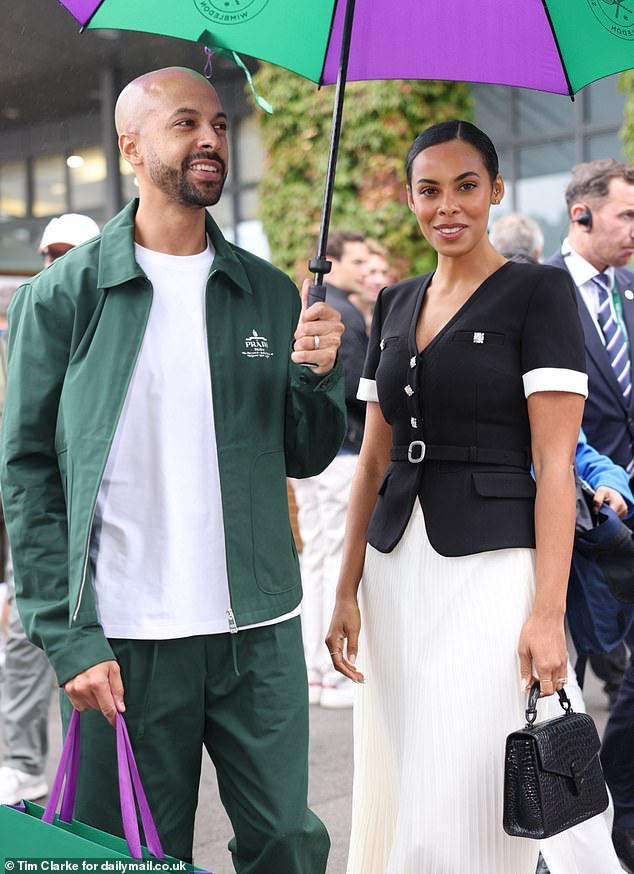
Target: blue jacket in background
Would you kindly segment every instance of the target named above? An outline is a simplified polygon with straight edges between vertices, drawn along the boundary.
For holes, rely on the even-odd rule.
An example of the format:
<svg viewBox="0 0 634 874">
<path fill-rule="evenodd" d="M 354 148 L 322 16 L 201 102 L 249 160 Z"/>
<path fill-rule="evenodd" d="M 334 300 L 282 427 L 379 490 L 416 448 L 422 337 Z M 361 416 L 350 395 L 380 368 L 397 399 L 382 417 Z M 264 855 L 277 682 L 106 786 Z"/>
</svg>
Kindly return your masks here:
<svg viewBox="0 0 634 874">
<path fill-rule="evenodd" d="M 587 557 L 578 549 L 573 549 L 571 568 L 567 599 L 567 613 L 568 625 L 578 656 L 611 651 L 627 637 L 634 625 L 634 605 L 620 602 L 612 595 L 600 564 Z M 595 490 L 600 486 L 606 486 L 619 492 L 628 504 L 628 517 L 634 513 L 634 497 L 630 488 L 628 475 L 624 469 L 589 445 L 582 429 L 576 451 L 576 465 L 579 476 Z M 581 672 L 579 680 L 582 684 L 584 659 L 577 665 Z"/>
<path fill-rule="evenodd" d="M 575 461 L 579 476 L 584 480 L 595 490 L 600 486 L 609 487 L 619 492 L 628 503 L 628 512 L 625 518 L 629 518 L 634 512 L 634 496 L 629 485 L 629 478 L 624 468 L 616 464 L 607 456 L 600 453 L 589 444 L 583 429 L 581 429 L 577 446 Z"/>
</svg>

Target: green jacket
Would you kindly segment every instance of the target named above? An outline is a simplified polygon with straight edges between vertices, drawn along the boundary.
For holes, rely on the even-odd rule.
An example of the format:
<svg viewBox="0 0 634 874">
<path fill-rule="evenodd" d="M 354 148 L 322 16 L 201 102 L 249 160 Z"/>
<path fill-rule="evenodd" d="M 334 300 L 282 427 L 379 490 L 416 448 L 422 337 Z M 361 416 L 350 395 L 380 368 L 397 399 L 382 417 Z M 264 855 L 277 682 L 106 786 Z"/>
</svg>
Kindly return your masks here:
<svg viewBox="0 0 634 874">
<path fill-rule="evenodd" d="M 91 665 L 114 657 L 97 619 L 88 555 L 95 504 L 109 452 L 143 338 L 152 302 L 152 286 L 134 258 L 133 236 L 136 202 L 131 203 L 105 226 L 101 235 L 68 253 L 17 291 L 9 312 L 8 382 L 2 428 L 0 475 L 13 558 L 19 608 L 28 637 L 46 651 L 61 684 Z M 245 625 L 270 619 L 294 609 L 302 599 L 298 560 L 289 522 L 285 476 L 306 477 L 322 471 L 336 454 L 345 433 L 344 389 L 340 364 L 324 377 L 290 362 L 291 345 L 300 310 L 298 291 L 286 275 L 262 260 L 226 242 L 210 216 L 206 228 L 216 252 L 206 291 L 206 319 L 231 604 L 230 624 Z"/>
</svg>

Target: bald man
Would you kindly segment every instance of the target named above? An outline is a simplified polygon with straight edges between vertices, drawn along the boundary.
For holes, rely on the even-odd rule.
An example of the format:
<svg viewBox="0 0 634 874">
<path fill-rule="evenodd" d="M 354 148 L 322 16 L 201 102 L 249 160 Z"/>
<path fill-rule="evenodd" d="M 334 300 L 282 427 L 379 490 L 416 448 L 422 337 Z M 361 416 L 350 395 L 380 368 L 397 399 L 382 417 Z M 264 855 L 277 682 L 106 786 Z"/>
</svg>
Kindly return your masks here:
<svg viewBox="0 0 634 874">
<path fill-rule="evenodd" d="M 299 617 L 301 593 L 297 556 L 288 518 L 285 476 L 310 477 L 325 468 L 337 452 L 345 431 L 343 380 L 336 358 L 342 329 L 339 314 L 322 302 L 306 308 L 289 278 L 268 264 L 226 241 L 205 208 L 219 201 L 228 167 L 227 118 L 216 92 L 202 76 L 180 67 L 147 73 L 124 88 L 115 110 L 120 152 L 136 173 L 140 196 L 107 224 L 98 238 L 73 250 L 18 290 L 10 311 L 9 374 L 3 425 L 0 472 L 12 547 L 19 607 L 30 638 L 47 652 L 61 687 L 65 724 L 73 706 L 82 712 L 82 759 L 75 817 L 110 832 L 120 833 L 113 729 L 116 712 L 124 713 L 164 850 L 181 859 L 190 861 L 203 746 L 214 760 L 222 799 L 236 833 L 230 844 L 236 871 L 252 874 L 323 874 L 330 842 L 323 825 L 307 807 L 307 689 Z"/>
</svg>

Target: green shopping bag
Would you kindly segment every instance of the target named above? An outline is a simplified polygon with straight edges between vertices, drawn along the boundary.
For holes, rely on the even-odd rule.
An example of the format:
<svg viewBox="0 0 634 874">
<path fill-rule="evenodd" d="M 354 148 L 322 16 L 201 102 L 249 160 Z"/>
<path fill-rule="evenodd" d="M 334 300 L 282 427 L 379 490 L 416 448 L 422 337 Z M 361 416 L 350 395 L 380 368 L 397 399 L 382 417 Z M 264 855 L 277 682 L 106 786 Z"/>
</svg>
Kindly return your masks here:
<svg viewBox="0 0 634 874">
<path fill-rule="evenodd" d="M 198 871 L 202 870 L 164 854 L 161 845 L 137 768 L 124 719 L 119 713 L 116 718 L 117 763 L 124 838 L 111 835 L 73 819 L 78 773 L 80 734 L 80 713 L 74 710 L 71 720 L 48 804 L 45 809 L 28 801 L 16 806 L 0 805 L 0 863 L 12 858 L 35 860 L 51 859 L 116 860 L 161 860 L 161 871 Z M 137 805 L 147 846 L 141 846 L 137 817 Z M 65 786 L 60 813 L 56 813 L 64 782 Z M 163 863 L 173 863 L 169 868 L 163 868 Z"/>
</svg>

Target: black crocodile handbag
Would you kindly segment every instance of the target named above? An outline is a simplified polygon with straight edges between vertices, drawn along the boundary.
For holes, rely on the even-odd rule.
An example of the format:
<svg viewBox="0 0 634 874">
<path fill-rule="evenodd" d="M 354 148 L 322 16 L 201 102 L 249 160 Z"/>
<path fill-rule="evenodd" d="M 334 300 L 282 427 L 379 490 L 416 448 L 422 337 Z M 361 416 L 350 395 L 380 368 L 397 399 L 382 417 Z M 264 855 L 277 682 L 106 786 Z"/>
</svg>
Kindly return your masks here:
<svg viewBox="0 0 634 874">
<path fill-rule="evenodd" d="M 604 811 L 608 805 L 608 797 L 599 758 L 600 740 L 592 718 L 588 714 L 574 712 L 569 699 L 563 690 L 558 692 L 560 703 L 565 712 L 563 716 L 536 723 L 537 705 L 540 689 L 537 681 L 532 687 L 528 701 L 525 728 L 511 733 L 506 740 L 503 827 L 509 835 L 527 838 L 543 839 L 559 833 Z"/>
</svg>

